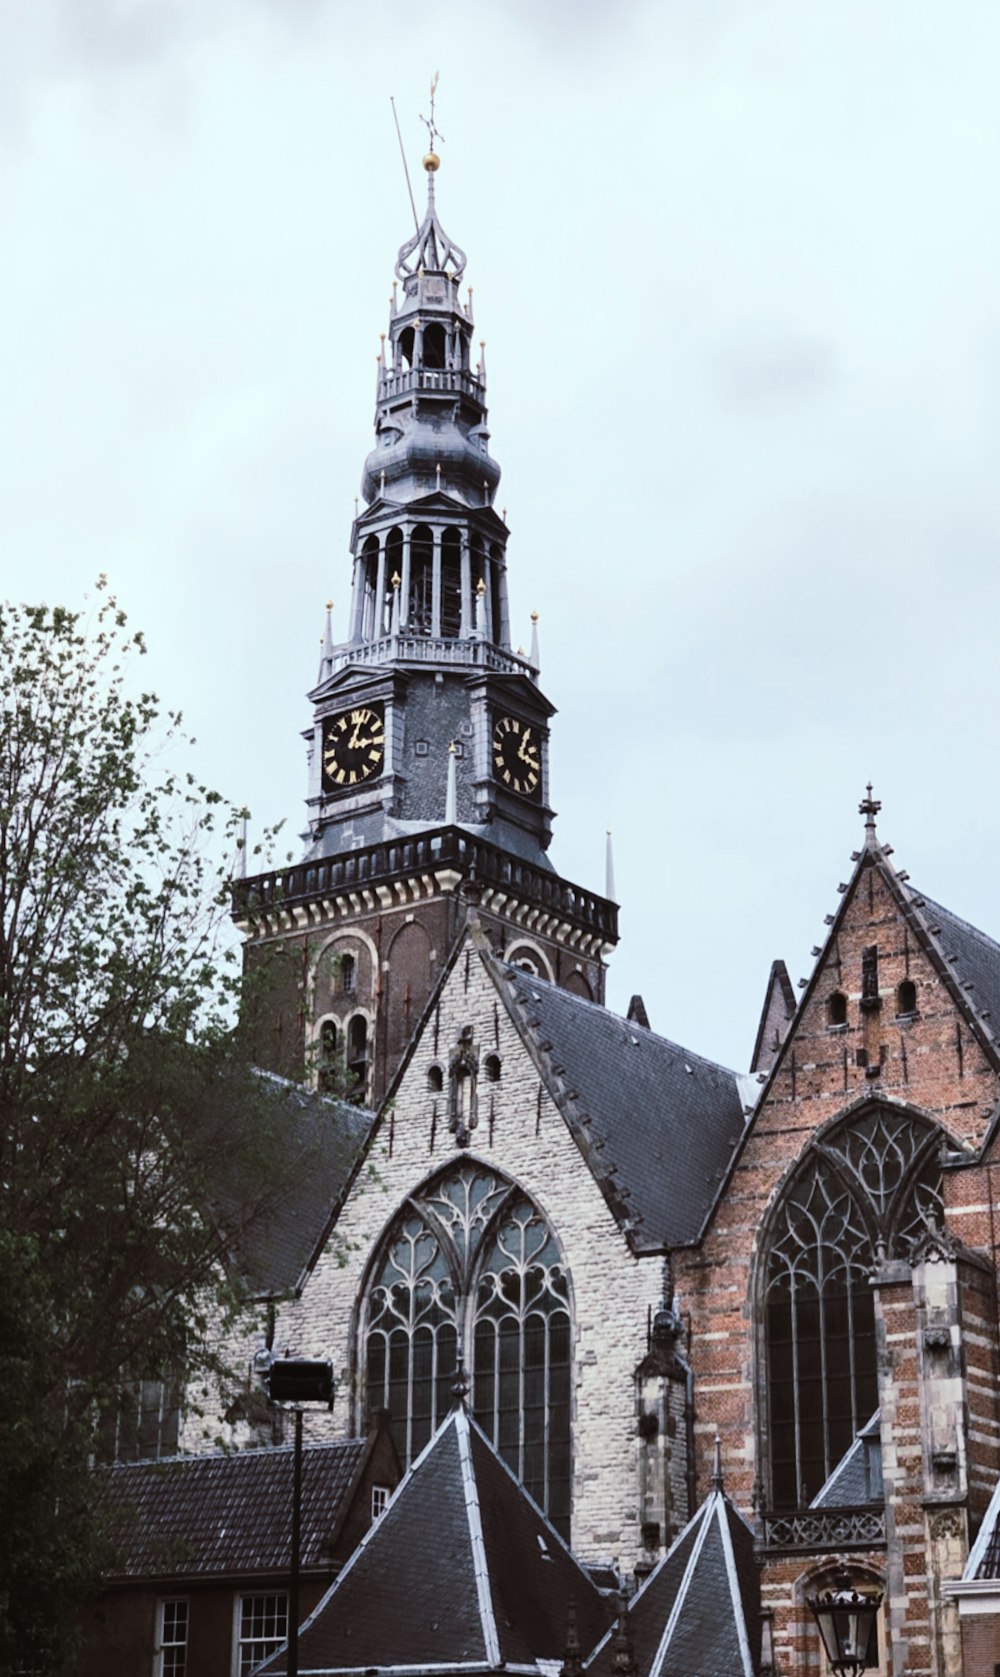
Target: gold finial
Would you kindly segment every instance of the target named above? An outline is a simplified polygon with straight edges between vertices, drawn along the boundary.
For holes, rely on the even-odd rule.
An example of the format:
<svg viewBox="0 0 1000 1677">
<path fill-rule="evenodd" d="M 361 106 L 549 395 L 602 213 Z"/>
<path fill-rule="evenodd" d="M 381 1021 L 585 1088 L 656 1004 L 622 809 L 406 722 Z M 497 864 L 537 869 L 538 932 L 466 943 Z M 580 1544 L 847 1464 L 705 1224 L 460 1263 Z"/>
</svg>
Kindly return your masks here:
<svg viewBox="0 0 1000 1677">
<path fill-rule="evenodd" d="M 454 755 L 456 752 L 456 744 L 454 740 L 448 744 L 449 754 Z"/>
<path fill-rule="evenodd" d="M 394 571 L 394 572 L 391 578 L 391 585 L 394 589 L 398 589 L 401 585 L 401 578 L 398 572 Z"/>
<path fill-rule="evenodd" d="M 537 611 L 532 611 L 530 615 L 530 619 L 533 624 L 537 624 L 539 620 L 539 615 Z"/>
<path fill-rule="evenodd" d="M 326 604 L 326 611 L 332 611 L 334 603 L 332 599 L 327 599 Z"/>
<path fill-rule="evenodd" d="M 440 159 L 436 152 L 430 151 L 423 156 L 423 166 L 427 172 L 432 174 L 438 170 L 440 166 Z"/>
<path fill-rule="evenodd" d="M 519 645 L 517 649 L 517 656 L 524 658 L 524 650 L 523 645 Z"/>
<path fill-rule="evenodd" d="M 486 584 L 484 579 L 481 576 L 477 584 L 477 593 L 481 598 L 486 592 Z"/>
</svg>

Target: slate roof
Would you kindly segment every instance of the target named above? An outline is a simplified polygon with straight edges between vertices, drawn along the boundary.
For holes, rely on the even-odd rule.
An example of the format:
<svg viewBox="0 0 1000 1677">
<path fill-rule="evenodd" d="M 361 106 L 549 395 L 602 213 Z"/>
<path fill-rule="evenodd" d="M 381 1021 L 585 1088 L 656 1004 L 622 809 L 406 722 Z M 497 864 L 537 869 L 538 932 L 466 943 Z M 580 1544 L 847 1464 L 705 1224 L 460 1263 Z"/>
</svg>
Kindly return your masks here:
<svg viewBox="0 0 1000 1677">
<path fill-rule="evenodd" d="M 977 1537 L 970 1551 L 962 1579 L 962 1583 L 983 1582 L 1000 1579 L 1000 1481 L 998 1481 Z"/>
<path fill-rule="evenodd" d="M 180 1579 L 284 1570 L 288 1565 L 293 1481 L 293 1449 L 289 1446 L 116 1465 L 97 1474 L 98 1496 L 119 1553 L 118 1563 L 105 1571 L 108 1581 L 163 1578 Z M 305 1569 L 329 1566 L 333 1539 L 349 1507 L 366 1459 L 369 1440 L 353 1440 L 305 1445 L 303 1453 L 302 1506 L 302 1564 Z"/>
<path fill-rule="evenodd" d="M 691 1244 L 699 1238 L 746 1125 L 745 1104 L 751 1104 L 757 1092 L 749 1080 L 595 1004 L 512 966 L 493 961 L 503 993 L 615 1214 L 639 1253 Z"/>
<path fill-rule="evenodd" d="M 909 886 L 910 896 L 921 906 L 919 911 L 946 956 L 955 958 L 949 962 L 958 983 L 972 982 L 972 1004 L 977 1012 L 989 1011 L 995 1029 L 1000 1029 L 1000 945 L 981 931 Z"/>
<path fill-rule="evenodd" d="M 383 1515 L 372 1527 L 299 1633 L 299 1669 L 316 1674 L 371 1667 L 453 1668 L 461 1665 L 534 1669 L 536 1658 L 562 1662 L 570 1603 L 576 1604 L 581 1641 L 589 1647 L 604 1633 L 611 1611 L 606 1601 L 463 1407 L 454 1408 L 401 1482 Z M 287 1650 L 281 1650 L 259 1668 L 270 1677 L 287 1671 Z"/>
<path fill-rule="evenodd" d="M 288 1120 L 279 1128 L 288 1152 L 281 1171 L 287 1187 L 270 1208 L 234 1237 L 235 1259 L 254 1296 L 272 1296 L 290 1292 L 297 1286 L 328 1232 L 355 1165 L 372 1131 L 376 1115 L 363 1107 L 296 1088 L 269 1074 L 260 1074 L 283 1087 Z"/>
<path fill-rule="evenodd" d="M 880 1411 L 876 1411 L 873 1417 L 858 1434 L 809 1506 L 815 1508 L 846 1508 L 881 1502 L 884 1498 L 880 1484 L 876 1486 L 871 1485 L 868 1455 L 864 1442 L 867 1437 L 878 1437 L 880 1433 Z"/>
<path fill-rule="evenodd" d="M 719 1488 L 712 1492 L 637 1593 L 625 1620 L 640 1677 L 757 1677 L 760 1651 L 760 1585 L 752 1531 Z M 613 1677 L 616 1638 L 613 1631 L 605 1638 L 585 1664 L 586 1677 Z"/>
</svg>

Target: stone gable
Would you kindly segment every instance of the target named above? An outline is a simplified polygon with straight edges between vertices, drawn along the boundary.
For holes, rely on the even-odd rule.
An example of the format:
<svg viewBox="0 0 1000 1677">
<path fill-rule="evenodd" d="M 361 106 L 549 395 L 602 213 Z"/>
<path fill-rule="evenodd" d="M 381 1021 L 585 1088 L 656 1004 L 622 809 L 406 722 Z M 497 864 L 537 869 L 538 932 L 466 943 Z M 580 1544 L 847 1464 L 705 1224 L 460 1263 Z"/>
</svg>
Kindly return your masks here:
<svg viewBox="0 0 1000 1677">
<path fill-rule="evenodd" d="M 339 1388 L 332 1427 L 341 1437 L 350 1434 L 365 1406 L 362 1361 L 356 1342 L 359 1304 L 375 1250 L 403 1201 L 441 1167 L 463 1158 L 477 1160 L 508 1175 L 538 1204 L 561 1244 L 570 1277 L 574 1309 L 573 1544 L 585 1558 L 634 1554 L 639 1549 L 638 1460 L 635 1369 L 646 1348 L 647 1319 L 662 1291 L 662 1263 L 634 1257 L 472 940 L 465 938 L 374 1133 L 368 1157 L 346 1199 L 335 1230 L 299 1300 L 281 1311 L 275 1342 L 284 1352 L 333 1358 Z M 467 1148 L 458 1147 L 448 1119 L 447 1066 L 463 1031 L 470 1027 L 480 1063 L 477 1122 Z M 483 1071 L 487 1055 L 499 1060 L 499 1078 L 490 1082 Z M 443 1089 L 435 1088 L 434 1067 L 443 1069 Z"/>
</svg>

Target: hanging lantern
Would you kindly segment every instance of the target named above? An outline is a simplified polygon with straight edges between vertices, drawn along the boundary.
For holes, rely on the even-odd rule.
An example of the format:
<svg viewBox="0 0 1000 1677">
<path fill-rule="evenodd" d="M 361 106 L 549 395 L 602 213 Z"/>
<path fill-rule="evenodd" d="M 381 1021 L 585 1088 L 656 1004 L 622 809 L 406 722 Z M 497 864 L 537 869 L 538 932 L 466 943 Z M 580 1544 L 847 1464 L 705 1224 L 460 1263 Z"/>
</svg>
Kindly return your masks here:
<svg viewBox="0 0 1000 1677">
<path fill-rule="evenodd" d="M 831 1588 L 807 1599 L 807 1604 L 815 1618 L 830 1666 L 836 1677 L 853 1677 L 878 1665 L 878 1617 L 883 1595 L 878 1591 L 863 1591 L 855 1588 L 847 1574 L 836 1577 Z"/>
</svg>

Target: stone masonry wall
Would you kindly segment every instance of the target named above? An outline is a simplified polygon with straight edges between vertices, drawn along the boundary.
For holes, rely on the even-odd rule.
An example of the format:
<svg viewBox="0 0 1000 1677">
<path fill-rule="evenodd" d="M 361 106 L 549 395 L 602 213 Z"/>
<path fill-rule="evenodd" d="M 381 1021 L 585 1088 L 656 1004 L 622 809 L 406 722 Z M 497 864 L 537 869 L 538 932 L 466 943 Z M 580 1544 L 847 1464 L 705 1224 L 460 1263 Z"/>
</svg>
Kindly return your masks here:
<svg viewBox="0 0 1000 1677">
<path fill-rule="evenodd" d="M 332 1427 L 342 1435 L 356 1430 L 364 1420 L 361 1359 L 355 1341 L 358 1305 L 374 1250 L 405 1196 L 441 1167 L 464 1158 L 480 1160 L 512 1177 L 538 1203 L 563 1247 L 574 1299 L 573 1545 L 585 1559 L 616 1558 L 630 1567 L 640 1555 L 637 1408 L 634 1371 L 646 1349 L 647 1311 L 659 1301 L 661 1262 L 633 1257 L 562 1117 L 550 1098 L 478 954 L 469 943 L 457 961 L 400 1084 L 394 1104 L 381 1118 L 367 1168 L 346 1201 L 334 1235 L 298 1303 L 282 1308 L 275 1344 L 284 1353 L 332 1358 L 340 1388 Z M 448 1128 L 442 1097 L 428 1090 L 428 1065 L 448 1054 L 466 1024 L 472 1024 L 480 1054 L 498 1053 L 502 1063 L 500 1082 L 479 1084 L 479 1121 L 468 1150 L 458 1149 Z"/>
</svg>

